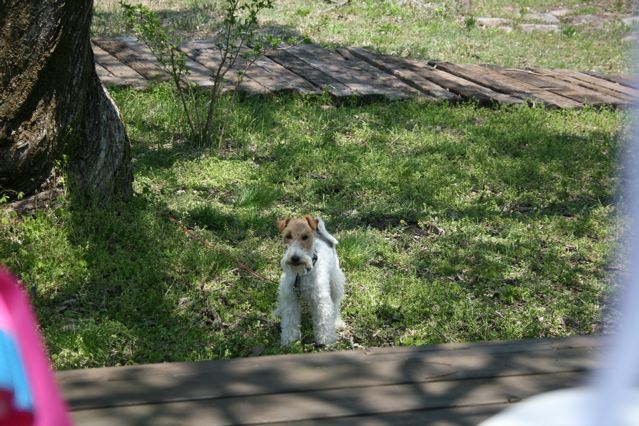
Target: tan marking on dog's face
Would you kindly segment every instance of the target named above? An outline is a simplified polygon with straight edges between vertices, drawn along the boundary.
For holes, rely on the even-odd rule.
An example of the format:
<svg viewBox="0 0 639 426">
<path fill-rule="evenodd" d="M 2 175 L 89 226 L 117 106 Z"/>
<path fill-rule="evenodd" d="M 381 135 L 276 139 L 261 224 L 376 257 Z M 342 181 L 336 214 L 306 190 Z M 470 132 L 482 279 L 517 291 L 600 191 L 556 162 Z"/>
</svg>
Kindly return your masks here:
<svg viewBox="0 0 639 426">
<path fill-rule="evenodd" d="M 289 219 L 278 221 L 278 228 L 285 242 L 289 245 L 297 241 L 299 245 L 305 251 L 310 252 L 312 248 L 316 227 L 316 219 L 309 216 L 303 218 Z"/>
</svg>

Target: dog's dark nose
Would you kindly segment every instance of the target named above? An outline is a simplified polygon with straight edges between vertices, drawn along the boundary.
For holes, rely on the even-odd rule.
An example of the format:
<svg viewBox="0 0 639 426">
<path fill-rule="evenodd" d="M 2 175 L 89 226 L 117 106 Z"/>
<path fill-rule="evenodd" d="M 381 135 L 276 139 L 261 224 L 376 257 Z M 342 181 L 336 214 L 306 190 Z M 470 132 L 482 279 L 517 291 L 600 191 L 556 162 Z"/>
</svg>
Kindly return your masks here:
<svg viewBox="0 0 639 426">
<path fill-rule="evenodd" d="M 295 255 L 291 257 L 291 261 L 296 264 L 299 263 L 300 259 L 300 257 L 296 255 Z"/>
</svg>

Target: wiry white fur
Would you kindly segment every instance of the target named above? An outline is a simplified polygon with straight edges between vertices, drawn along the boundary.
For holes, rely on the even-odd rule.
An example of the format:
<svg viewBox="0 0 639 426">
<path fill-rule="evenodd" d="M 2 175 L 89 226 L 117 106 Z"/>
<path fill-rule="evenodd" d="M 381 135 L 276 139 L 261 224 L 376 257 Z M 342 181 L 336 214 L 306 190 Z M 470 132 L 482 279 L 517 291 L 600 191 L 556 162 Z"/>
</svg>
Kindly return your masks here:
<svg viewBox="0 0 639 426">
<path fill-rule="evenodd" d="M 278 297 L 278 305 L 275 313 L 281 317 L 281 345 L 287 345 L 300 339 L 301 305 L 302 299 L 306 301 L 311 310 L 315 340 L 317 344 L 326 345 L 335 343 L 337 337 L 336 330 L 345 327 L 340 315 L 340 310 L 344 292 L 345 276 L 340 268 L 335 246 L 338 242 L 326 229 L 323 221 L 318 217 L 318 234 L 314 239 L 313 246 L 310 252 L 306 252 L 298 245 L 292 243 L 282 257 L 281 265 L 283 272 L 280 279 Z M 287 262 L 294 254 L 298 255 L 305 265 L 301 268 L 294 268 Z M 299 290 L 295 290 L 295 282 L 298 275 L 300 276 Z M 317 255 L 317 263 L 312 266 L 312 257 L 314 251 Z"/>
</svg>

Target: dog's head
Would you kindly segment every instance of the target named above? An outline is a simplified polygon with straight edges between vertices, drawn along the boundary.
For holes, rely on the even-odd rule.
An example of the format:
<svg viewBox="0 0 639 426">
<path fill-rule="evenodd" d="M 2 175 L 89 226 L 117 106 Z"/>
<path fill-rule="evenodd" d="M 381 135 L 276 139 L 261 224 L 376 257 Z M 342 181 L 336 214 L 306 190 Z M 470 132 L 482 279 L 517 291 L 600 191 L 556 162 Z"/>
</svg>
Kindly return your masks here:
<svg viewBox="0 0 639 426">
<path fill-rule="evenodd" d="M 307 215 L 302 218 L 277 220 L 277 226 L 286 244 L 286 250 L 281 261 L 281 265 L 283 269 L 290 269 L 297 273 L 306 273 L 311 271 L 313 267 L 313 249 L 318 223 L 316 218 Z"/>
</svg>

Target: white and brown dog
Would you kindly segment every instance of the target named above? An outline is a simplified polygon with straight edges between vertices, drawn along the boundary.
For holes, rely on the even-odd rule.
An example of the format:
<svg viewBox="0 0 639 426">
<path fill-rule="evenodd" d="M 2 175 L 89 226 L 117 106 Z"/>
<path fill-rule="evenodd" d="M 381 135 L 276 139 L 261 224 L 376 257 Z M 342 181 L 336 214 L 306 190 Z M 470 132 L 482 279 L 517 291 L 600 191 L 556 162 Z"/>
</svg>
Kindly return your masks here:
<svg viewBox="0 0 639 426">
<path fill-rule="evenodd" d="M 281 260 L 282 273 L 279 285 L 277 315 L 281 317 L 281 344 L 286 345 L 300 339 L 301 305 L 302 299 L 307 302 L 311 309 L 316 344 L 325 345 L 336 343 L 336 330 L 345 327 L 340 315 L 340 309 L 344 291 L 345 276 L 340 268 L 335 247 L 339 242 L 328 233 L 322 220 L 308 215 L 302 218 L 279 220 L 277 226 L 286 244 L 286 250 Z"/>
</svg>

